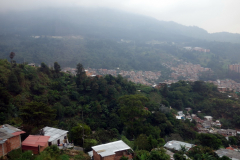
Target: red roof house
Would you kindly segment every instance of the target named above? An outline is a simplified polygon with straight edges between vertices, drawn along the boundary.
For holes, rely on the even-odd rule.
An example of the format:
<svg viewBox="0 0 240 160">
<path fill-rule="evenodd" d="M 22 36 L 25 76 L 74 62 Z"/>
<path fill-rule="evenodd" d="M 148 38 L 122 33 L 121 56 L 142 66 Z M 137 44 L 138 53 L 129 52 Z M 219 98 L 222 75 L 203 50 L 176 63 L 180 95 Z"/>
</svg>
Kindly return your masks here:
<svg viewBox="0 0 240 160">
<path fill-rule="evenodd" d="M 29 150 L 33 151 L 34 154 L 38 154 L 43 151 L 47 146 L 48 148 L 48 141 L 50 137 L 51 136 L 41 136 L 29 135 L 22 143 L 22 150 Z"/>
<path fill-rule="evenodd" d="M 235 150 L 231 147 L 227 147 L 226 149 L 233 150 Z"/>
<path fill-rule="evenodd" d="M 21 134 L 25 133 L 25 132 L 19 129 L 7 124 L 5 124 L 0 126 L 0 157 L 4 156 L 10 152 L 11 151 L 15 149 L 17 149 L 21 147 Z"/>
</svg>

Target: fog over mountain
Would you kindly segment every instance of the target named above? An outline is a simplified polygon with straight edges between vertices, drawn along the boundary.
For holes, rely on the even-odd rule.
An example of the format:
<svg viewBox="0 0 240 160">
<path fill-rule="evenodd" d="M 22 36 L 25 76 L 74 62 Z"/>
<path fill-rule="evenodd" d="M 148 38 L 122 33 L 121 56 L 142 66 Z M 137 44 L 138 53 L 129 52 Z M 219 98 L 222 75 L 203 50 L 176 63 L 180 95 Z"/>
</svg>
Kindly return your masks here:
<svg viewBox="0 0 240 160">
<path fill-rule="evenodd" d="M 224 32 L 210 34 L 205 30 L 196 26 L 186 26 L 170 21 L 160 21 L 154 18 L 136 14 L 109 9 L 77 8 L 70 8 L 49 8 L 27 11 L 23 11 L 3 13 L 0 14 L 0 22 L 1 20 L 0 31 L 0 35 L 12 34 L 32 36 L 44 35 L 59 36 L 80 35 L 85 37 L 115 39 L 124 39 L 148 41 L 149 40 L 174 41 L 184 41 L 192 39 L 200 39 L 210 41 L 216 41 L 240 43 L 240 34 L 236 34 Z"/>
</svg>

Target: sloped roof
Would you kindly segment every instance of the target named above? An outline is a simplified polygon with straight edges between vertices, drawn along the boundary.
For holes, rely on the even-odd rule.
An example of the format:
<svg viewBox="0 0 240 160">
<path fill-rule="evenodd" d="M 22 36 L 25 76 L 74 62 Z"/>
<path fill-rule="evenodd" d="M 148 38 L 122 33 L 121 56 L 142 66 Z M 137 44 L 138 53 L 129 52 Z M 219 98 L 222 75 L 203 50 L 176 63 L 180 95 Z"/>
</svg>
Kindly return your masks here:
<svg viewBox="0 0 240 160">
<path fill-rule="evenodd" d="M 183 146 L 188 150 L 194 146 L 196 145 L 188 143 L 187 143 L 179 141 L 173 140 L 171 141 L 169 141 L 163 146 L 170 149 L 178 150 L 178 152 L 181 148 L 181 146 Z"/>
<path fill-rule="evenodd" d="M 9 138 L 25 133 L 25 132 L 19 129 L 7 124 L 3 124 L 5 125 L 1 125 L 0 128 L 0 144 L 6 143 L 4 142 Z"/>
<path fill-rule="evenodd" d="M 21 130 L 8 124 L 3 124 L 5 125 L 1 125 L 0 128 L 0 129 L 4 129 L 5 130 L 9 133 L 19 132 L 23 130 Z M 24 131 L 24 133 L 25 133 L 25 132 Z"/>
<path fill-rule="evenodd" d="M 22 143 L 23 146 L 33 146 L 31 147 L 45 146 L 48 141 L 50 137 L 51 136 L 43 136 L 29 135 Z"/>
<path fill-rule="evenodd" d="M 240 153 L 236 151 L 227 149 L 220 149 L 216 151 L 215 152 L 219 157 L 226 156 L 230 158 L 231 159 L 236 159 L 234 160 L 238 159 L 239 160 L 240 158 Z"/>
<path fill-rule="evenodd" d="M 68 131 L 55 128 L 51 127 L 44 127 L 43 129 L 45 137 L 46 136 L 50 136 L 50 139 L 47 141 L 51 142 L 66 134 L 67 134 Z"/>
<path fill-rule="evenodd" d="M 116 153 L 114 152 L 125 150 L 131 149 L 130 147 L 121 140 L 117 141 L 109 143 L 96 146 L 93 146 L 92 149 L 97 152 L 97 153 L 103 157 L 110 156 L 108 155 L 113 155 Z"/>
<path fill-rule="evenodd" d="M 14 137 L 14 134 L 13 136 L 10 132 L 9 134 L 6 130 L 0 128 L 0 144 L 6 143 L 4 142 L 9 138 Z"/>
</svg>

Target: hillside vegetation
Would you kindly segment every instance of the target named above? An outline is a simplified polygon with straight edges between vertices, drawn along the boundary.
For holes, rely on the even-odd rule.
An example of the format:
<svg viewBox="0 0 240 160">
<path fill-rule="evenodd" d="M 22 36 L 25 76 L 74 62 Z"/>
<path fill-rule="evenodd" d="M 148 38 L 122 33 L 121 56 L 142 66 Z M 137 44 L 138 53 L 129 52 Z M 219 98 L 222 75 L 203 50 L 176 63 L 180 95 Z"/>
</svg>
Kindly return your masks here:
<svg viewBox="0 0 240 160">
<path fill-rule="evenodd" d="M 174 139 L 181 140 L 204 146 L 210 146 L 202 141 L 207 135 L 197 134 L 195 126 L 195 122 L 177 120 L 175 117 L 176 110 L 183 110 L 187 107 L 192 107 L 192 113 L 197 113 L 198 109 L 203 112 L 198 116 L 211 115 L 216 119 L 220 119 L 223 127 L 234 128 L 240 126 L 240 108 L 239 101 L 233 98 L 228 98 L 227 94 L 218 93 L 216 86 L 201 81 L 191 82 L 180 81 L 174 84 L 169 87 L 165 86 L 160 90 L 130 82 L 120 76 L 114 77 L 110 75 L 103 76 L 87 77 L 81 63 L 77 64 L 76 69 L 77 69 L 76 76 L 66 73 L 61 72 L 61 66 L 55 61 L 54 68 L 50 68 L 42 62 L 40 67 L 32 67 L 25 64 L 10 63 L 6 60 L 0 60 L 0 120 L 0 124 L 8 123 L 17 126 L 22 126 L 24 131 L 28 134 L 36 134 L 43 126 L 52 126 L 64 129 L 69 131 L 69 140 L 74 142 L 77 145 L 83 146 L 86 151 L 90 150 L 91 146 L 116 140 L 122 139 L 141 155 L 143 153 L 139 150 L 146 150 L 149 154 L 152 148 L 160 147 L 164 145 L 166 141 Z M 209 139 L 215 140 L 219 139 L 218 143 L 210 147 L 216 149 L 222 146 L 227 146 L 229 142 L 222 136 L 218 135 L 209 135 Z M 158 154 L 166 154 L 162 152 Z M 83 135 L 85 140 L 82 140 Z"/>
</svg>

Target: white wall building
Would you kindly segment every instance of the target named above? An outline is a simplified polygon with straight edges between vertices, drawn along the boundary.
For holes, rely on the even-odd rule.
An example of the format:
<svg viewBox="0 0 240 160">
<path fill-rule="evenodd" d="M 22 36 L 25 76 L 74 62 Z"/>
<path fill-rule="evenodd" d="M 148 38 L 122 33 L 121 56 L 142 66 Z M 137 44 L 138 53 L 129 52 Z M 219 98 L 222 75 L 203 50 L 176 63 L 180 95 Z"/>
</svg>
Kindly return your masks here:
<svg viewBox="0 0 240 160">
<path fill-rule="evenodd" d="M 63 130 L 55 128 L 49 127 L 45 127 L 44 126 L 43 131 L 44 136 L 50 136 L 50 140 L 49 138 L 48 143 L 49 146 L 54 144 L 56 145 L 64 143 L 69 143 L 68 140 L 67 135 L 68 131 Z"/>
<path fill-rule="evenodd" d="M 204 119 L 208 121 L 212 121 L 213 119 L 213 117 L 211 116 L 204 116 Z"/>
<path fill-rule="evenodd" d="M 181 151 L 181 146 L 186 148 L 187 151 L 191 148 L 195 146 L 194 144 L 187 143 L 179 141 L 173 140 L 172 141 L 168 141 L 164 146 L 165 148 L 179 151 L 180 149 Z"/>
</svg>

